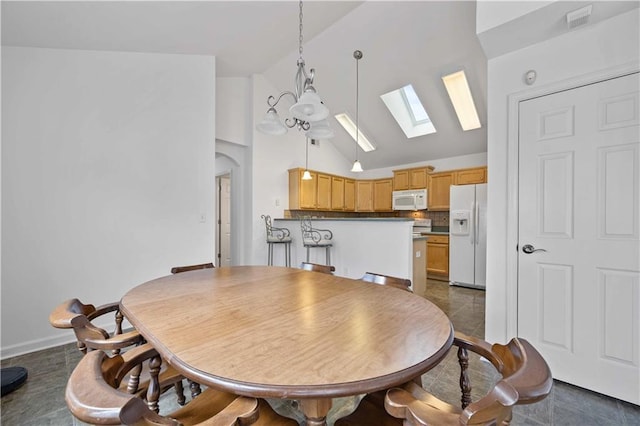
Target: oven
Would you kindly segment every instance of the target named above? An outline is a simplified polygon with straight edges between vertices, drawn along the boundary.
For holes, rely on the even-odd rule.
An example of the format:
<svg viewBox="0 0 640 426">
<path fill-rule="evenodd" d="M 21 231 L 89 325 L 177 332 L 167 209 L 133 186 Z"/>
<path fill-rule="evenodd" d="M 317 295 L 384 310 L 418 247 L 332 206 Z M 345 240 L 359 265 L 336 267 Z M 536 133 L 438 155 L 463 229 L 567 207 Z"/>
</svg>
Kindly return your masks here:
<svg viewBox="0 0 640 426">
<path fill-rule="evenodd" d="M 413 231 L 413 235 L 415 236 L 419 236 L 425 233 L 430 233 L 432 230 L 432 220 L 427 218 L 423 219 L 416 219 L 414 220 Z"/>
</svg>

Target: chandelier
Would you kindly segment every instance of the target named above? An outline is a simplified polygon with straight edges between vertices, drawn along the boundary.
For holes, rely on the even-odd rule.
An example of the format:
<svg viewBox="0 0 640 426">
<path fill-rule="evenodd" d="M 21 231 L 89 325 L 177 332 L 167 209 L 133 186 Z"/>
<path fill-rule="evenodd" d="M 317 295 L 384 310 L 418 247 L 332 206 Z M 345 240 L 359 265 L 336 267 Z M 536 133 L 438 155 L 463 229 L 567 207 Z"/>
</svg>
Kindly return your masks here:
<svg viewBox="0 0 640 426">
<path fill-rule="evenodd" d="M 297 72 L 295 78 L 295 91 L 283 91 L 278 97 L 268 96 L 267 103 L 269 107 L 265 116 L 256 126 L 257 130 L 270 135 L 284 135 L 290 127 L 305 131 L 305 137 L 312 139 L 325 139 L 332 138 L 334 134 L 328 123 L 329 110 L 323 103 L 313 86 L 313 81 L 315 72 L 313 68 L 307 73 L 304 60 L 302 55 L 303 51 L 302 43 L 303 39 L 303 23 L 302 0 L 299 1 L 299 57 L 297 61 Z M 286 96 L 291 97 L 294 103 L 289 109 L 290 117 L 285 118 L 284 125 L 278 114 L 276 107 L 281 99 Z"/>
</svg>

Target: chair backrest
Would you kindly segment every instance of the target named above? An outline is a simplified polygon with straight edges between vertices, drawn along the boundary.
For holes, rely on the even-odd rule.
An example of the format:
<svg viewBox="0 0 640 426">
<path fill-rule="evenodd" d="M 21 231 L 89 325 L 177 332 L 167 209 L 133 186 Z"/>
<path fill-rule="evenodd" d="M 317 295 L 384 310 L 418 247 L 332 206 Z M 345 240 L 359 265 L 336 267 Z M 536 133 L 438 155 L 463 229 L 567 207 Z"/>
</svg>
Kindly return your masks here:
<svg viewBox="0 0 640 426">
<path fill-rule="evenodd" d="M 290 239 L 290 233 L 289 229 L 281 227 L 274 227 L 271 222 L 271 217 L 268 215 L 261 215 L 261 218 L 264 219 L 266 228 L 266 238 L 267 242 L 272 242 L 285 241 Z"/>
<path fill-rule="evenodd" d="M 206 420 L 210 420 L 217 415 L 221 423 L 212 422 L 208 425 L 251 424 L 258 419 L 258 401 L 253 398 L 241 397 L 209 389 L 196 398 L 185 407 L 164 417 L 151 410 L 141 398 L 118 390 L 117 388 L 127 373 L 143 362 L 159 355 L 149 344 L 144 344 L 128 351 L 129 359 L 119 356 L 110 358 L 102 351 L 91 352 L 81 359 L 68 380 L 65 395 L 67 405 L 72 414 L 81 421 L 91 424 L 180 425 L 187 420 L 189 424 L 196 424 Z M 201 419 L 194 422 L 194 418 Z"/>
<path fill-rule="evenodd" d="M 331 241 L 333 237 L 333 233 L 329 230 L 325 229 L 314 228 L 312 224 L 310 216 L 304 216 L 300 219 L 303 244 L 309 244 L 311 245 L 320 244 Z"/>
<path fill-rule="evenodd" d="M 377 284 L 391 286 L 406 290 L 411 292 L 411 280 L 392 276 L 369 272 L 366 272 L 364 276 L 360 280 Z"/>
<path fill-rule="evenodd" d="M 203 263 L 201 264 L 190 265 L 184 266 L 180 266 L 172 267 L 171 269 L 171 273 L 174 274 L 190 271 L 202 269 L 214 268 L 214 267 L 213 263 Z"/>
<path fill-rule="evenodd" d="M 117 351 L 140 342 L 142 338 L 137 331 L 122 333 L 122 326 L 123 317 L 119 310 L 119 304 L 115 302 L 96 307 L 90 304 L 84 304 L 78 299 L 74 298 L 66 301 L 55 308 L 49 316 L 49 322 L 54 328 L 73 329 L 78 342 L 78 349 L 85 353 L 89 349 L 113 350 Z M 94 325 L 91 320 L 115 311 L 115 330 L 112 336 L 104 329 Z"/>
<path fill-rule="evenodd" d="M 506 345 L 496 344 L 492 345 L 482 340 L 456 333 L 453 344 L 460 348 L 458 354 L 462 370 L 460 381 L 463 391 L 462 401 L 463 410 L 459 411 L 439 401 L 442 405 L 421 402 L 433 397 L 414 383 L 407 384 L 403 389 L 396 388 L 389 390 L 385 399 L 385 407 L 388 413 L 395 417 L 405 419 L 405 425 L 422 425 L 428 423 L 427 418 L 440 416 L 459 419 L 455 424 L 468 425 L 486 425 L 501 424 L 511 418 L 511 412 L 514 405 L 535 403 L 545 398 L 550 393 L 552 386 L 552 377 L 549 367 L 538 351 L 526 339 L 514 338 Z M 467 350 L 477 353 L 490 361 L 502 376 L 490 392 L 478 401 L 471 403 L 469 379 L 465 369 L 468 364 Z"/>
<path fill-rule="evenodd" d="M 304 270 L 324 273 L 331 274 L 335 271 L 335 267 L 331 265 L 325 265 L 313 263 L 306 262 L 302 262 L 300 268 Z"/>
</svg>

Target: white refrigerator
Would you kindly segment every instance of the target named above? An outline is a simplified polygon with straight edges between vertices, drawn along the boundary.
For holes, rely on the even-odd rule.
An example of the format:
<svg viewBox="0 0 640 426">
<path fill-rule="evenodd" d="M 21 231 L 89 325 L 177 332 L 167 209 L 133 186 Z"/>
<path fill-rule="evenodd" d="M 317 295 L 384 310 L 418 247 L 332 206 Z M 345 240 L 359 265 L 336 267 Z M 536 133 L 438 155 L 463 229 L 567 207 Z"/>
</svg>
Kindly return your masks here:
<svg viewBox="0 0 640 426">
<path fill-rule="evenodd" d="M 486 288 L 486 256 L 487 238 L 486 231 L 487 219 L 486 214 L 487 184 L 477 184 L 473 185 L 451 185 L 450 190 L 450 217 L 449 278 L 450 284 L 482 289 Z"/>
</svg>

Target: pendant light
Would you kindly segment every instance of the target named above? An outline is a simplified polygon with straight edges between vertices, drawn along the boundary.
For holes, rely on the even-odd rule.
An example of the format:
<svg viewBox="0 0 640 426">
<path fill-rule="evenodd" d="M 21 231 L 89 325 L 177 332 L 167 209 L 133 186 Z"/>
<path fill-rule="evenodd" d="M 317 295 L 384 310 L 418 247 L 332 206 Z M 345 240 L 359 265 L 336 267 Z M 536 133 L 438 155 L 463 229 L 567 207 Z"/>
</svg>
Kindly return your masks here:
<svg viewBox="0 0 640 426">
<path fill-rule="evenodd" d="M 308 154 L 309 138 L 306 138 L 305 146 L 306 152 L 305 170 L 302 177 L 302 180 L 310 180 L 313 178 L 308 170 Z"/>
<path fill-rule="evenodd" d="M 354 50 L 353 56 L 356 60 L 356 132 L 355 155 L 355 160 L 352 167 L 351 172 L 364 172 L 360 162 L 358 160 L 359 134 L 359 72 L 359 68 L 358 64 L 363 55 L 360 50 Z"/>
<path fill-rule="evenodd" d="M 264 118 L 256 125 L 256 129 L 263 133 L 271 135 L 284 135 L 290 127 L 305 131 L 306 137 L 314 139 L 326 139 L 331 138 L 335 135 L 330 128 L 327 119 L 330 114 L 329 110 L 324 104 L 313 86 L 315 71 L 312 67 L 308 73 L 305 68 L 305 61 L 303 57 L 303 7 L 302 0 L 299 0 L 299 57 L 297 61 L 297 68 L 294 91 L 284 91 L 278 97 L 268 96 L 267 103 L 269 107 Z M 279 116 L 276 107 L 281 99 L 286 96 L 292 100 L 294 104 L 288 109 L 291 117 L 285 118 L 283 123 Z"/>
</svg>

